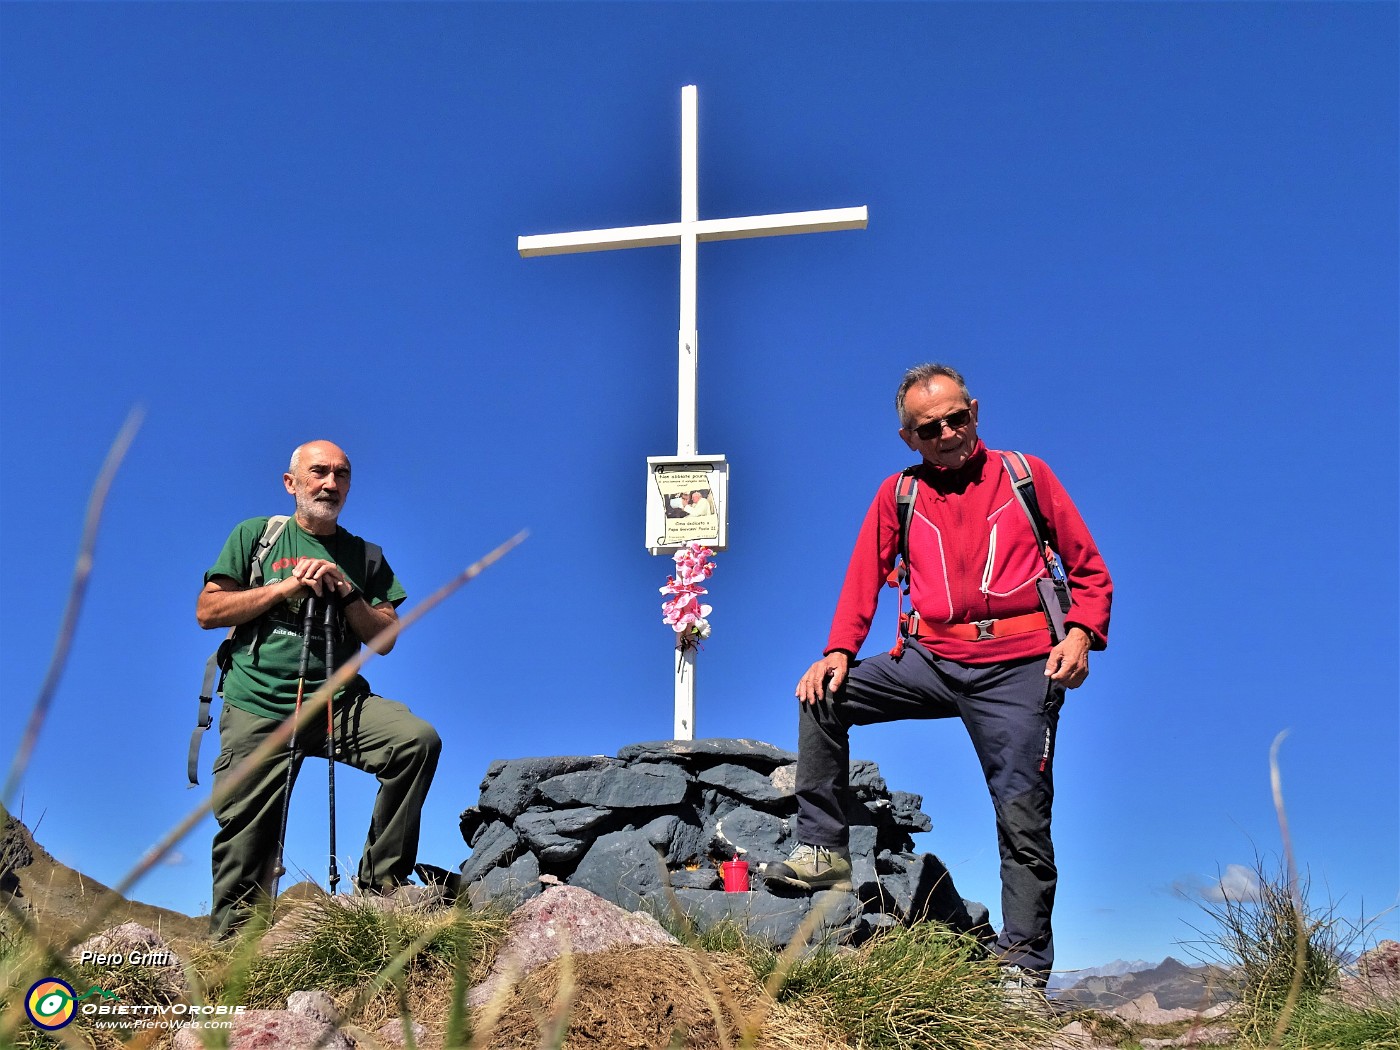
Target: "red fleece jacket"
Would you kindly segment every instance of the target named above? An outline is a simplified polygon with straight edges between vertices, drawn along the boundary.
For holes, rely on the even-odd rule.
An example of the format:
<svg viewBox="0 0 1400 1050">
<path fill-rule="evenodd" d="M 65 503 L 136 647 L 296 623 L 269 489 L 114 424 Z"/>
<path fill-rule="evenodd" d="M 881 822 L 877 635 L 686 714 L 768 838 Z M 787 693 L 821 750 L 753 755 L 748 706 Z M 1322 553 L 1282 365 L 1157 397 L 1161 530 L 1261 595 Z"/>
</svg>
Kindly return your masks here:
<svg viewBox="0 0 1400 1050">
<path fill-rule="evenodd" d="M 979 443 L 972 457 L 960 469 L 946 470 L 922 463 L 909 538 L 911 604 L 926 623 L 963 623 L 1014 616 L 1040 610 L 1035 580 L 1047 574 L 1030 526 L 999 455 Z M 1089 531 L 1059 480 L 1042 460 L 1027 455 L 1039 505 L 1046 520 L 1052 544 L 1064 563 L 1073 601 L 1066 620 L 1092 632 L 1094 650 L 1107 646 L 1112 587 L 1110 576 Z M 865 518 L 850 561 L 825 651 L 857 654 L 869 631 L 881 590 L 898 554 L 899 526 L 895 495 L 898 473 L 882 482 Z M 1049 653 L 1051 647 L 1048 629 L 982 641 L 922 640 L 938 656 L 976 666 Z"/>
</svg>

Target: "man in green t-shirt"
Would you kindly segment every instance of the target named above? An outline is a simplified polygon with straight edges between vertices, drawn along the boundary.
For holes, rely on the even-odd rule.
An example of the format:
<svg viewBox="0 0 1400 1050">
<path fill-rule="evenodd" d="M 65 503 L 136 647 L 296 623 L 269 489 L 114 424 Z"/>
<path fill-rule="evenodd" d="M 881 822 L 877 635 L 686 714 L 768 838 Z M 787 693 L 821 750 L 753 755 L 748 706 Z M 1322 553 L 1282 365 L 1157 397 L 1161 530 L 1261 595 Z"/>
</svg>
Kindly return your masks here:
<svg viewBox="0 0 1400 1050">
<path fill-rule="evenodd" d="M 243 922 L 272 886 L 287 778 L 287 753 L 272 756 L 230 792 L 221 789 L 231 771 L 295 710 L 302 648 L 302 611 L 308 596 L 338 609 L 334 657 L 337 668 L 397 620 L 396 608 L 407 595 L 387 563 L 378 557 L 371 566 L 364 541 L 337 524 L 350 488 L 351 468 L 344 451 L 328 441 L 313 441 L 296 448 L 282 482 L 295 501 L 295 512 L 262 559 L 262 586 L 249 586 L 253 558 L 268 518 L 253 518 L 238 524 L 206 574 L 195 616 L 204 629 L 238 627 L 223 691 L 225 702 L 220 719 L 220 752 L 214 766 L 214 813 L 220 825 L 213 842 L 213 901 L 210 926 L 215 936 L 225 936 Z M 381 781 L 356 881 L 362 892 L 387 893 L 406 883 L 416 861 L 422 809 L 442 747 L 436 731 L 401 703 L 375 695 L 362 677 L 357 677 L 333 698 L 335 760 L 372 773 Z M 326 679 L 324 630 L 318 621 L 309 648 L 304 694 L 308 696 Z M 327 720 L 315 719 L 298 734 L 294 776 L 304 754 L 326 755 Z M 392 642 L 370 646 L 382 656 L 393 648 Z"/>
</svg>

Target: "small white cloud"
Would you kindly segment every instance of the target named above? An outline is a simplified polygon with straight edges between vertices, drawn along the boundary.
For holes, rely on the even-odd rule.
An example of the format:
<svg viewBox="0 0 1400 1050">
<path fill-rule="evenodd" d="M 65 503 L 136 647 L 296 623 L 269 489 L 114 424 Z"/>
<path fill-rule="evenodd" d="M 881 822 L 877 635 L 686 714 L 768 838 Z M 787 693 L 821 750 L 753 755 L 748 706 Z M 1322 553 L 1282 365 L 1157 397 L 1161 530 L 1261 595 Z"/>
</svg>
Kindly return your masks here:
<svg viewBox="0 0 1400 1050">
<path fill-rule="evenodd" d="M 1228 900 L 1237 902 L 1258 900 L 1261 888 L 1258 876 L 1254 869 L 1240 864 L 1228 864 L 1220 878 L 1205 888 L 1203 895 L 1207 900 L 1221 902 Z"/>
<path fill-rule="evenodd" d="M 189 859 L 183 852 L 173 850 L 163 858 L 162 864 L 168 866 L 181 866 L 187 864 Z"/>
</svg>

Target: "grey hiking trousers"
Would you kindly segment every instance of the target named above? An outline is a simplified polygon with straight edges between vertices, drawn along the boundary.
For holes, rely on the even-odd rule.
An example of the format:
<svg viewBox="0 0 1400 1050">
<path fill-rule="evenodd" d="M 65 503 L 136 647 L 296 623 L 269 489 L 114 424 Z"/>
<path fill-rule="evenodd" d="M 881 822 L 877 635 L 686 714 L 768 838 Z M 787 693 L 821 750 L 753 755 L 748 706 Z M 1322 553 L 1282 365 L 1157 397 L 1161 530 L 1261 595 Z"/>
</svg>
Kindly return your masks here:
<svg viewBox="0 0 1400 1050">
<path fill-rule="evenodd" d="M 380 783 L 357 876 L 359 886 L 378 888 L 406 882 L 416 863 L 422 810 L 442 748 L 437 732 L 401 703 L 371 694 L 334 701 L 337 762 L 375 774 Z M 210 931 L 219 937 L 246 919 L 254 906 L 268 894 L 276 861 L 288 761 L 287 751 L 281 748 L 214 806 L 219 826 L 212 845 L 213 897 Z M 217 801 L 231 773 L 281 723 L 224 704 L 220 719 L 220 753 L 214 765 L 214 793 Z M 323 714 L 299 733 L 295 776 L 305 755 L 323 758 L 326 753 L 326 726 Z"/>
<path fill-rule="evenodd" d="M 800 703 L 796 833 L 801 842 L 830 848 L 847 846 L 849 831 L 844 802 L 848 787 L 849 727 L 897 720 L 960 718 L 970 736 L 994 804 L 1001 863 L 1003 927 L 993 950 L 1007 963 L 1048 973 L 1054 956 L 1051 920 L 1057 877 L 1051 833 L 1054 740 L 1065 690 L 1044 676 L 1045 656 L 979 667 L 939 658 L 911 639 L 900 658 L 885 653 L 854 662 L 840 690 L 814 705 Z"/>
</svg>

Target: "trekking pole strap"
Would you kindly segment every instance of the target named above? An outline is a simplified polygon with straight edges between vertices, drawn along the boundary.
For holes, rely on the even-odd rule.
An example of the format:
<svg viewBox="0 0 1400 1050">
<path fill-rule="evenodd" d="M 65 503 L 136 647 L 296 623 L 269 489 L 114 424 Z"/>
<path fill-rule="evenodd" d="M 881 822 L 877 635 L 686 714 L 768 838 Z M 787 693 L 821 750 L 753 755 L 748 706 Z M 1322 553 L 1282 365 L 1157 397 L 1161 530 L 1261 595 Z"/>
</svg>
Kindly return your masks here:
<svg viewBox="0 0 1400 1050">
<path fill-rule="evenodd" d="M 198 701 L 197 722 L 191 736 L 187 758 L 187 775 L 190 787 L 198 786 L 198 766 L 203 734 L 212 726 L 212 716 L 211 709 L 216 683 L 220 674 L 219 653 L 212 654 L 207 663 L 200 696 Z"/>
</svg>

